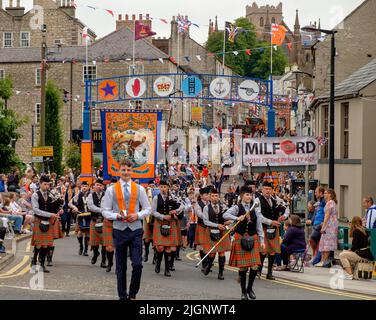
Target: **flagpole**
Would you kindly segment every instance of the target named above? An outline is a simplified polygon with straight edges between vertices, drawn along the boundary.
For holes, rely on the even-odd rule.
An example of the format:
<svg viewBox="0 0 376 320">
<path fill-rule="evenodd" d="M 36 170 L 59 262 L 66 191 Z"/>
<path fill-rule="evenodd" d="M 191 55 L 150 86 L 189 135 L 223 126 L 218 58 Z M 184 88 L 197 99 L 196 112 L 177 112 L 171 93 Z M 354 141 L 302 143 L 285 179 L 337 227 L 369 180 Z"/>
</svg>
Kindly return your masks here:
<svg viewBox="0 0 376 320">
<path fill-rule="evenodd" d="M 270 34 L 271 42 L 270 40 L 271 48 L 271 62 L 270 60 L 271 68 L 270 66 L 271 72 L 271 77 L 273 73 L 273 48 L 274 50 L 273 45 L 273 23 L 271 26 Z"/>
<path fill-rule="evenodd" d="M 132 62 L 133 60 L 132 69 L 132 75 L 136 74 L 135 73 L 135 50 L 136 34 L 136 18 L 134 21 L 134 28 L 133 45 L 133 57 Z"/>
<path fill-rule="evenodd" d="M 179 69 L 180 57 L 180 38 L 179 25 L 177 28 L 177 37 L 178 35 L 177 43 L 178 47 L 177 52 L 177 73 L 179 73 Z"/>
<path fill-rule="evenodd" d="M 225 23 L 224 31 L 223 48 L 223 53 L 222 68 L 222 72 L 224 76 L 225 73 L 225 59 L 226 43 L 226 20 Z"/>
</svg>

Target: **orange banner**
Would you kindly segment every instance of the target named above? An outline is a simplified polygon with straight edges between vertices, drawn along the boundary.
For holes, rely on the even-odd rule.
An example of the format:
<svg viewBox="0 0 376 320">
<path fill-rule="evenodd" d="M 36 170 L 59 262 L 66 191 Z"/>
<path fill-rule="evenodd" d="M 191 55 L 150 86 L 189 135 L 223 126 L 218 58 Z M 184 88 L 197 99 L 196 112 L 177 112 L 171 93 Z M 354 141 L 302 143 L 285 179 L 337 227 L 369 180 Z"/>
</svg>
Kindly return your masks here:
<svg viewBox="0 0 376 320">
<path fill-rule="evenodd" d="M 106 180 L 112 177 L 119 177 L 120 175 L 118 163 L 124 158 L 130 159 L 134 163 L 133 179 L 139 179 L 141 183 L 147 180 L 154 179 L 155 175 L 155 165 L 157 157 L 156 150 L 157 142 L 159 138 L 158 131 L 158 120 L 160 120 L 161 112 L 150 113 L 106 111 L 102 111 L 102 127 L 104 140 L 104 177 Z"/>
<path fill-rule="evenodd" d="M 200 107 L 192 107 L 191 109 L 192 121 L 195 121 L 202 122 L 203 115 L 202 114 L 202 108 Z"/>
</svg>

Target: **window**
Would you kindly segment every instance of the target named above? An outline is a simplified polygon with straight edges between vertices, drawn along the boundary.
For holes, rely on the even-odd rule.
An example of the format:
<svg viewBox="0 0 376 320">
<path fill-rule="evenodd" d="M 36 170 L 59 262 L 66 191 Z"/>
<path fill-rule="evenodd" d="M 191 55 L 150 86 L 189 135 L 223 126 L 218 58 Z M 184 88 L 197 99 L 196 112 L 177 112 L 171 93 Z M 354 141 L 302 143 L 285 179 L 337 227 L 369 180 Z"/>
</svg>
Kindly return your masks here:
<svg viewBox="0 0 376 320">
<path fill-rule="evenodd" d="M 91 122 L 92 124 L 96 124 L 98 121 L 98 110 L 94 108 L 91 108 Z"/>
<path fill-rule="evenodd" d="M 3 47 L 6 48 L 13 47 L 13 36 L 12 32 L 4 32 L 3 35 Z"/>
<path fill-rule="evenodd" d="M 344 159 L 348 159 L 349 157 L 349 103 L 347 102 L 345 103 L 341 103 L 342 123 L 342 129 L 341 131 L 343 132 L 342 155 Z"/>
<path fill-rule="evenodd" d="M 41 105 L 40 103 L 36 103 L 35 106 L 35 124 L 39 124 L 40 123 L 41 109 Z"/>
<path fill-rule="evenodd" d="M 260 26 L 263 27 L 264 25 L 264 19 L 262 16 L 260 19 Z"/>
<path fill-rule="evenodd" d="M 323 137 L 324 137 L 326 141 L 325 145 L 322 146 L 321 154 L 321 158 L 325 158 L 324 159 L 328 158 L 328 149 L 329 131 L 329 109 L 328 105 L 324 105 L 326 106 L 323 106 L 323 126 L 322 130 L 323 132 Z"/>
<path fill-rule="evenodd" d="M 41 69 L 39 68 L 38 67 L 35 71 L 35 84 L 36 86 L 40 86 L 41 84 Z"/>
<path fill-rule="evenodd" d="M 20 37 L 20 46 L 23 47 L 30 47 L 30 33 L 28 32 L 21 32 Z"/>
<path fill-rule="evenodd" d="M 5 78 L 5 70 L 1 69 L 0 70 L 0 80 L 6 79 Z"/>
<path fill-rule="evenodd" d="M 87 80 L 95 80 L 97 76 L 97 69 L 95 65 L 88 65 L 83 67 L 83 81 L 85 82 Z"/>
<path fill-rule="evenodd" d="M 63 39 L 55 39 L 54 42 L 55 45 L 62 45 L 63 43 Z"/>
</svg>

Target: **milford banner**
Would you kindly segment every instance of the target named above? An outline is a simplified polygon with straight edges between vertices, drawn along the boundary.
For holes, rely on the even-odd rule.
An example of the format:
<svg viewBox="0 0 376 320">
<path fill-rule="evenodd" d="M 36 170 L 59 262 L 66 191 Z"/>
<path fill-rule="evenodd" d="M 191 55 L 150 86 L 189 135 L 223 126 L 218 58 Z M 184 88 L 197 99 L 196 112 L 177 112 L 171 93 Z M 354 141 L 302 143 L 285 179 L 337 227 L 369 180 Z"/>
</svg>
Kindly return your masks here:
<svg viewBox="0 0 376 320">
<path fill-rule="evenodd" d="M 268 162 L 270 166 L 292 166 L 313 165 L 317 165 L 318 161 L 318 144 L 316 138 L 306 137 L 291 137 L 287 138 L 272 138 L 250 139 L 243 139 L 243 165 L 248 167 L 251 162 L 253 167 L 266 167 Z"/>
<path fill-rule="evenodd" d="M 120 177 L 119 167 L 118 163 L 123 158 L 129 158 L 134 164 L 132 179 L 139 179 L 140 183 L 144 184 L 155 178 L 155 169 L 157 161 L 157 144 L 159 144 L 160 134 L 160 125 L 162 118 L 162 112 L 135 112 L 124 110 L 102 110 L 101 117 L 103 140 L 103 150 L 104 154 L 103 167 L 104 179 L 109 180 L 113 177 Z"/>
</svg>

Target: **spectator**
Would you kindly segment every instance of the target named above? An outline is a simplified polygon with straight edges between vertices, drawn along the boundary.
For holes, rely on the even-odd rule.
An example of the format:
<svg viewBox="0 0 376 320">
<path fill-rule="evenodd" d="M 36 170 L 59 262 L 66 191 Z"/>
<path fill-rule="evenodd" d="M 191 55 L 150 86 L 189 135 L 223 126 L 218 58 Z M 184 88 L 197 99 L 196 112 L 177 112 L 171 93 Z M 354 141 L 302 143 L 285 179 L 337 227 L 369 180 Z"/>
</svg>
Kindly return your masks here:
<svg viewBox="0 0 376 320">
<path fill-rule="evenodd" d="M 0 174 L 0 193 L 4 192 L 8 192 L 7 191 L 6 176 L 4 174 Z"/>
<path fill-rule="evenodd" d="M 336 193 L 333 189 L 327 189 L 324 194 L 326 202 L 325 211 L 325 215 L 321 230 L 321 237 L 319 246 L 319 250 L 322 255 L 321 262 L 315 266 L 322 267 L 328 267 L 332 264 L 329 261 L 330 252 L 337 250 L 338 222 L 338 213 Z"/>
<path fill-rule="evenodd" d="M 18 215 L 22 216 L 23 222 L 23 228 L 22 233 L 31 233 L 30 228 L 31 230 L 31 224 L 33 216 L 31 211 L 31 214 L 28 214 L 28 212 L 23 210 L 21 206 L 18 204 L 17 200 L 17 196 L 15 193 L 11 193 L 9 196 L 11 210 L 14 215 Z M 25 192 L 27 191 L 22 191 L 23 194 L 27 193 Z"/>
<path fill-rule="evenodd" d="M 315 213 L 311 220 L 312 232 L 309 241 L 310 245 L 312 249 L 313 257 L 310 262 L 313 266 L 321 261 L 321 254 L 318 250 L 319 243 L 321 238 L 321 230 L 322 224 L 324 220 L 325 214 L 324 210 L 326 204 L 324 194 L 326 190 L 322 187 L 317 187 L 315 191 L 315 195 L 318 202 L 315 204 L 316 208 Z"/>
<path fill-rule="evenodd" d="M 363 202 L 363 206 L 366 210 L 366 216 L 364 220 L 363 225 L 368 229 L 376 229 L 376 205 L 374 205 L 374 201 L 372 197 L 370 196 L 366 196 L 368 197 L 364 197 Z"/>
<path fill-rule="evenodd" d="M 305 235 L 304 228 L 302 227 L 300 218 L 296 215 L 292 215 L 288 221 L 289 222 L 284 224 L 288 226 L 284 228 L 286 232 L 283 239 L 281 247 L 281 256 L 283 263 L 283 267 L 279 270 L 284 271 L 288 271 L 289 258 L 291 254 L 300 250 L 304 250 L 306 247 Z"/>
<path fill-rule="evenodd" d="M 6 250 L 3 244 L 5 238 L 6 232 L 6 228 L 3 223 L 2 225 L 1 223 L 3 220 L 2 221 L 0 217 L 0 253 L 6 253 Z"/>
<path fill-rule="evenodd" d="M 353 273 L 351 265 L 365 259 L 373 262 L 374 258 L 370 250 L 369 245 L 368 236 L 365 229 L 362 225 L 362 221 L 361 217 L 356 216 L 352 218 L 350 230 L 350 235 L 353 239 L 352 242 L 352 246 L 350 250 L 345 250 L 341 252 L 339 256 L 343 267 L 345 271 L 342 278 L 344 279 L 351 280 L 353 279 Z"/>
<path fill-rule="evenodd" d="M 231 207 L 235 204 L 237 196 L 233 191 L 232 187 L 231 186 L 228 188 L 228 192 L 225 195 L 225 201 L 226 205 L 230 208 Z"/>
<path fill-rule="evenodd" d="M 14 230 L 16 234 L 21 234 L 22 230 L 22 226 L 23 220 L 22 216 L 13 214 L 10 205 L 10 201 L 9 197 L 4 197 L 2 198 L 0 194 L 0 214 L 4 216 L 9 220 L 14 222 Z"/>
<path fill-rule="evenodd" d="M 8 185 L 7 185 L 9 193 L 10 192 L 19 192 L 19 172 L 18 168 L 14 168 L 10 174 L 8 176 Z"/>
</svg>

